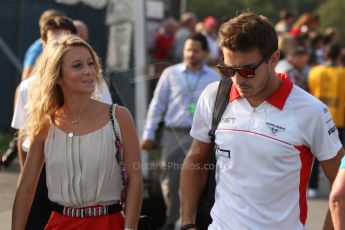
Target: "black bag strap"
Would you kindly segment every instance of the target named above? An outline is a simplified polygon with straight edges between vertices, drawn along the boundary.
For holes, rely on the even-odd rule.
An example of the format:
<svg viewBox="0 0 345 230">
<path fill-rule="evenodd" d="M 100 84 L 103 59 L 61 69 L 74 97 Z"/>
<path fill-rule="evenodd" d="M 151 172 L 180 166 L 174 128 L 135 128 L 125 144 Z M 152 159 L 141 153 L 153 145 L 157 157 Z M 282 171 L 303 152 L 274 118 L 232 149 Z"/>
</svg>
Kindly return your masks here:
<svg viewBox="0 0 345 230">
<path fill-rule="evenodd" d="M 212 125 L 210 130 L 208 134 L 211 141 L 214 142 L 215 138 L 215 132 L 217 128 L 221 118 L 228 104 L 229 100 L 229 94 L 232 86 L 232 82 L 231 77 L 225 77 L 224 79 L 223 77 L 219 84 L 213 112 L 212 121 Z"/>
</svg>

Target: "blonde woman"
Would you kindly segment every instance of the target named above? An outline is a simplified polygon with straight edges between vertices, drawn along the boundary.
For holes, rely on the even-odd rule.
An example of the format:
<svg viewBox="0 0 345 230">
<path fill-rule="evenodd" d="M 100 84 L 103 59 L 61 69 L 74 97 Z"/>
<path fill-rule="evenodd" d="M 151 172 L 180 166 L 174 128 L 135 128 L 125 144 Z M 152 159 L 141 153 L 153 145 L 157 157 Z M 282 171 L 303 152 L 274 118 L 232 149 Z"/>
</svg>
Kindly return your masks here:
<svg viewBox="0 0 345 230">
<path fill-rule="evenodd" d="M 91 47 L 83 40 L 73 35 L 65 35 L 47 45 L 38 66 L 37 81 L 33 86 L 28 104 L 29 114 L 29 120 L 24 130 L 31 142 L 13 207 L 12 229 L 24 229 L 41 169 L 45 160 L 46 164 L 48 195 L 52 202 L 54 210 L 45 229 L 100 229 L 136 229 L 138 221 L 142 198 L 142 177 L 140 168 L 139 145 L 133 120 L 128 110 L 120 106 L 111 106 L 95 100 L 91 96 L 96 87 L 101 87 L 102 81 L 102 73 L 99 59 Z M 115 156 L 122 150 L 122 157 L 128 176 L 125 218 L 123 217 L 120 204 L 122 188 L 122 181 L 121 170 Z M 115 145 L 115 136 L 113 126 L 120 137 L 121 145 Z M 114 126 L 110 120 L 113 115 L 115 119 Z"/>
</svg>

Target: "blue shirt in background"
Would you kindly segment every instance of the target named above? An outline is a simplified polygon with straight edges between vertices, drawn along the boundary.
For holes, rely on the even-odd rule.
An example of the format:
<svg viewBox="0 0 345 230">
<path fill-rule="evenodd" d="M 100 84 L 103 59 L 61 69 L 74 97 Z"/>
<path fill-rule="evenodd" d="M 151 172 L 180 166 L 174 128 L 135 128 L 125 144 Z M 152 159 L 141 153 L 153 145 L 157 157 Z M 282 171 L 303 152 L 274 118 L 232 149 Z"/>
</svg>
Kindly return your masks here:
<svg viewBox="0 0 345 230">
<path fill-rule="evenodd" d="M 41 54 L 42 50 L 42 43 L 40 39 L 38 39 L 32 44 L 31 45 L 26 52 L 24 58 L 23 66 L 25 67 L 32 66 L 34 65 L 39 55 Z"/>
</svg>

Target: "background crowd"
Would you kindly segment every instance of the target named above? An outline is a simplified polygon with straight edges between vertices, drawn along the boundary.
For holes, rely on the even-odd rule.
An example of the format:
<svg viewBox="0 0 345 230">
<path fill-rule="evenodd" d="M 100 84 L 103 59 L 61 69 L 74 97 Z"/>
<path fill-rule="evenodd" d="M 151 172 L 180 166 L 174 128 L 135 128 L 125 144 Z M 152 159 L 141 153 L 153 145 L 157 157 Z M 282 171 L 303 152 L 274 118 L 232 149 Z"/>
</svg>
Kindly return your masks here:
<svg viewBox="0 0 345 230">
<path fill-rule="evenodd" d="M 279 21 L 274 25 L 279 39 L 280 60 L 276 67 L 276 72 L 286 73 L 294 84 L 318 98 L 327 105 L 338 130 L 340 139 L 343 145 L 345 140 L 345 78 L 345 45 L 337 28 L 329 27 L 321 32 L 319 27 L 321 18 L 316 14 L 308 12 L 296 16 L 288 10 L 282 10 L 279 14 Z M 201 57 L 199 61 L 208 66 L 215 69 L 222 56 L 219 45 L 218 31 L 223 22 L 228 21 L 214 16 L 209 16 L 200 19 L 193 11 L 182 14 L 179 20 L 170 17 L 163 20 L 157 30 L 153 48 L 149 51 L 151 56 L 151 62 L 165 62 L 176 67 L 179 63 L 188 62 L 188 57 L 184 50 L 187 39 L 195 40 L 192 35 L 196 33 L 202 34 L 207 42 L 206 55 Z M 24 106 L 26 102 L 22 102 L 19 98 L 27 79 L 34 76 L 33 71 L 36 60 L 43 49 L 48 39 L 55 36 L 55 31 L 60 32 L 65 29 L 59 21 L 64 14 L 58 11 L 58 15 L 50 16 L 46 19 L 41 19 L 40 23 L 41 37 L 34 44 L 28 51 L 24 61 L 24 68 L 22 76 L 22 82 L 18 88 L 18 94 L 14 100 L 17 107 L 21 105 L 21 114 L 25 114 Z M 9 146 L 8 150 L 4 153 L 2 158 L 4 165 L 8 166 L 19 152 L 20 165 L 22 170 L 24 164 L 23 145 L 22 140 L 17 144 L 14 139 Z M 308 195 L 310 199 L 318 196 L 319 170 L 319 164 L 315 159 L 309 184 Z M 89 36 L 87 32 L 87 26 L 79 20 L 73 20 L 75 28 L 70 29 L 72 34 L 78 34 L 87 42 Z M 103 93 L 100 100 L 108 104 L 112 103 L 107 87 L 103 81 Z M 206 69 L 215 77 L 198 89 L 198 94 L 211 82 L 217 80 L 218 74 L 212 70 Z M 172 205 L 179 201 L 175 198 L 167 204 L 175 209 L 179 209 L 178 205 Z M 173 222 L 177 221 L 179 215 L 177 210 L 168 210 L 174 213 Z M 12 124 L 13 128 L 21 130 L 23 124 L 18 125 Z M 18 120 L 17 116 L 18 108 L 14 114 L 14 121 Z M 167 224 L 165 229 L 171 229 L 171 223 Z M 29 52 L 36 48 L 35 55 Z M 166 68 L 162 76 L 168 75 Z M 169 137 L 165 142 L 170 142 L 173 138 Z M 158 96 L 152 98 L 155 104 Z M 50 18 L 59 18 L 57 22 Z M 169 193 L 164 197 L 167 201 Z M 168 121 L 163 119 L 166 126 Z M 156 91 L 161 90 L 158 85 Z M 159 116 L 163 117 L 162 110 Z M 151 108 L 151 114 L 155 110 Z M 150 149 L 143 146 L 142 149 Z M 188 124 L 188 128 L 192 125 Z M 180 132 L 185 130 L 177 130 Z"/>
</svg>

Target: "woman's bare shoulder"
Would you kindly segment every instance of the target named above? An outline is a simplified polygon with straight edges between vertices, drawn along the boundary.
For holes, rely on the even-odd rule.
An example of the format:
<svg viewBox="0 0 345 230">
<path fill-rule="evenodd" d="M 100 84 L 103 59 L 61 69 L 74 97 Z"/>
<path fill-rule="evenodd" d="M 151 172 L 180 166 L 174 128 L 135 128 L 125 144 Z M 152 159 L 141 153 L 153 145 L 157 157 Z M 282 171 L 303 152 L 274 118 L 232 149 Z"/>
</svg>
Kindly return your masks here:
<svg viewBox="0 0 345 230">
<path fill-rule="evenodd" d="M 120 122 L 132 121 L 133 120 L 132 117 L 131 113 L 129 111 L 126 107 L 122 106 L 118 106 L 120 105 L 116 106 L 116 112 L 115 112 L 117 120 Z"/>
</svg>

